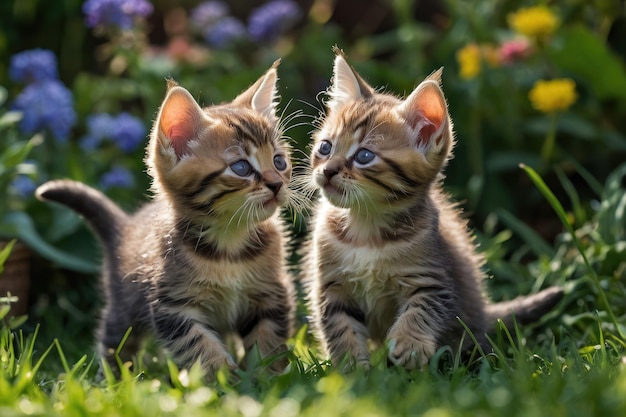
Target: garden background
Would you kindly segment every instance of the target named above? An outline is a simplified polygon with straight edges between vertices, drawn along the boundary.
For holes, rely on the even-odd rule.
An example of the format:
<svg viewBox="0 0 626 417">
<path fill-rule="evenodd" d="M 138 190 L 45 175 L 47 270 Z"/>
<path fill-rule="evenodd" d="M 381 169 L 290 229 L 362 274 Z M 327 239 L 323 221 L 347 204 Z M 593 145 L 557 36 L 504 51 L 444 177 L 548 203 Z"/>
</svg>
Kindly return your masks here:
<svg viewBox="0 0 626 417">
<path fill-rule="evenodd" d="M 171 414 L 202 410 L 209 415 L 463 415 L 626 415 L 626 377 L 624 373 L 626 246 L 626 2 L 617 0 L 510 1 L 484 0 L 411 1 L 303 0 L 252 1 L 80 0 L 2 0 L 0 6 L 0 237 L 7 241 L 16 238 L 30 249 L 30 286 L 23 316 L 9 318 L 5 308 L 0 340 L 0 415 Z M 343 49 L 354 67 L 372 85 L 404 97 L 431 72 L 443 66 L 443 84 L 458 141 L 447 171 L 446 188 L 464 209 L 488 260 L 488 291 L 494 299 L 509 298 L 555 284 L 566 287 L 565 301 L 538 325 L 522 329 L 503 329 L 494 336 L 494 353 L 466 365 L 442 350 L 423 373 L 385 367 L 384 353 L 375 354 L 372 372 L 343 375 L 320 361 L 304 326 L 292 343 L 292 367 L 284 375 L 268 378 L 259 362 L 235 384 L 223 378 L 207 386 L 194 372 L 180 372 L 161 358 L 142 363 L 120 380 L 97 380 L 92 331 L 101 304 L 97 281 L 99 248 L 80 218 L 63 208 L 36 201 L 32 194 L 37 185 L 54 178 L 74 178 L 103 190 L 128 211 L 147 200 L 148 179 L 142 162 L 146 139 L 170 76 L 184 86 L 204 105 L 231 100 L 280 57 L 280 109 L 286 115 L 301 112 L 288 129 L 299 158 L 304 160 L 314 119 L 319 116 L 332 71 L 333 44 Z M 306 219 L 286 213 L 298 238 L 306 235 Z M 299 322 L 306 323 L 306 311 L 299 309 Z"/>
</svg>

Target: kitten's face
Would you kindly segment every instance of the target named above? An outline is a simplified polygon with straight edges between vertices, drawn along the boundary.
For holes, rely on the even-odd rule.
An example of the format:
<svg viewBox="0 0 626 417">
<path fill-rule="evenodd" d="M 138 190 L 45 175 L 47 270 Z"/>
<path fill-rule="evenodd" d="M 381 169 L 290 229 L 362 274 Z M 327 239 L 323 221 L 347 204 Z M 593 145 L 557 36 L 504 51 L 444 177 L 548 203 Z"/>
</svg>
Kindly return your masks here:
<svg viewBox="0 0 626 417">
<path fill-rule="evenodd" d="M 276 72 L 273 67 L 248 90 L 238 97 L 232 103 L 201 109 L 187 91 L 180 87 L 174 87 L 170 89 L 159 114 L 148 160 L 156 191 L 165 195 L 183 217 L 210 225 L 220 221 L 223 226 L 238 228 L 263 221 L 273 215 L 278 207 L 286 203 L 290 194 L 291 168 L 289 146 L 282 140 L 280 126 L 274 112 Z"/>
<path fill-rule="evenodd" d="M 190 144 L 188 152 L 162 179 L 166 188 L 174 190 L 176 200 L 183 202 L 185 207 L 191 209 L 188 215 L 200 217 L 210 214 L 231 222 L 241 224 L 254 223 L 265 220 L 287 201 L 291 176 L 291 168 L 288 149 L 280 138 L 280 133 L 262 116 L 250 110 L 229 108 L 217 108 L 206 111 L 210 120 L 200 134 L 195 144 Z"/>
<path fill-rule="evenodd" d="M 354 209 L 358 213 L 392 212 L 409 206 L 425 191 L 436 178 L 446 161 L 452 142 L 451 124 L 448 117 L 445 101 L 438 85 L 438 77 L 425 80 L 404 102 L 390 95 L 376 93 L 349 66 L 342 55 L 338 55 L 335 61 L 333 85 L 330 91 L 331 98 L 328 104 L 328 114 L 315 134 L 311 158 L 314 184 L 331 204 L 339 207 Z"/>
</svg>

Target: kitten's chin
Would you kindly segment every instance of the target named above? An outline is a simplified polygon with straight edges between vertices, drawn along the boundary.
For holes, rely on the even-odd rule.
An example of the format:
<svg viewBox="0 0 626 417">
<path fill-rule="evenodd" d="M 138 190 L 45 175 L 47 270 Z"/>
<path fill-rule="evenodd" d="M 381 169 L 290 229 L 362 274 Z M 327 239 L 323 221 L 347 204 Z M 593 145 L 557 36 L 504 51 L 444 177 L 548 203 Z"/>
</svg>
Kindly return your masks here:
<svg viewBox="0 0 626 417">
<path fill-rule="evenodd" d="M 260 205 L 260 211 L 263 214 L 258 217 L 263 221 L 266 220 L 272 216 L 279 208 L 285 204 L 285 200 L 284 196 L 280 195 L 270 197 L 264 201 Z"/>
<path fill-rule="evenodd" d="M 337 207 L 344 208 L 352 208 L 349 200 L 344 194 L 331 184 L 328 184 L 321 188 L 321 193 L 324 198 L 333 205 Z"/>
<path fill-rule="evenodd" d="M 271 216 L 281 204 L 277 198 L 273 197 L 269 199 L 262 203 L 262 209 L 269 214 L 267 217 Z"/>
</svg>

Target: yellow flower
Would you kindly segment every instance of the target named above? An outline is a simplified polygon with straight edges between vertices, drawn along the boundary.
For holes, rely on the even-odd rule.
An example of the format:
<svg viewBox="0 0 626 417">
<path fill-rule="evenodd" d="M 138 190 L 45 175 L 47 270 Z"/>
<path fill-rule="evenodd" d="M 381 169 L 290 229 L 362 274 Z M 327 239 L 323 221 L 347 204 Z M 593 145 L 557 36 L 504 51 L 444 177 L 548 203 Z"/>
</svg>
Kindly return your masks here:
<svg viewBox="0 0 626 417">
<path fill-rule="evenodd" d="M 551 113 L 569 108 L 577 99 L 576 87 L 575 83 L 572 79 L 564 78 L 565 79 L 541 80 L 536 81 L 528 95 L 533 107 L 539 111 L 546 113 Z"/>
<path fill-rule="evenodd" d="M 516 12 L 508 15 L 508 22 L 511 28 L 517 32 L 532 38 L 544 38 L 552 34 L 556 29 L 558 25 L 558 18 L 545 5 L 541 5 L 532 7 L 520 9 Z"/>
<path fill-rule="evenodd" d="M 456 52 L 456 58 L 460 66 L 459 75 L 465 79 L 471 79 L 475 77 L 480 73 L 481 67 L 481 51 L 477 44 L 468 44 Z"/>
</svg>

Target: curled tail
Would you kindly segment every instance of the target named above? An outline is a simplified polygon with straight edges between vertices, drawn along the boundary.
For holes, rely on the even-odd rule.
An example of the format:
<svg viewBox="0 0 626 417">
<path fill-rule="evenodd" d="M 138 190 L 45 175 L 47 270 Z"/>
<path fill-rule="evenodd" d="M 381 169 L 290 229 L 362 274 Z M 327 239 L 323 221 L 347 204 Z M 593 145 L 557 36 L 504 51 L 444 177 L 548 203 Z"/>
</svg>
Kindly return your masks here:
<svg viewBox="0 0 626 417">
<path fill-rule="evenodd" d="M 526 324 L 534 322 L 538 320 L 555 306 L 563 297 L 564 293 L 562 288 L 558 287 L 550 287 L 530 296 L 522 296 L 509 301 L 501 302 L 488 305 L 486 310 L 488 322 L 492 328 L 495 327 L 497 319 L 501 319 L 508 328 L 511 328 L 516 321 L 519 324 Z"/>
<path fill-rule="evenodd" d="M 104 194 L 82 183 L 68 180 L 55 180 L 42 184 L 36 191 L 36 197 L 43 201 L 50 201 L 62 204 L 72 209 L 82 216 L 95 232 L 105 248 L 106 254 L 112 254 L 116 250 L 119 233 L 128 219 L 128 215 Z"/>
</svg>

